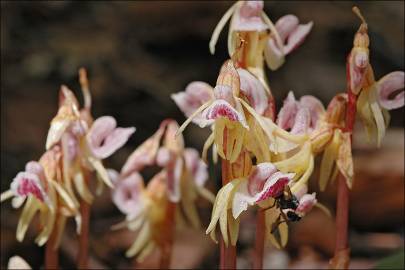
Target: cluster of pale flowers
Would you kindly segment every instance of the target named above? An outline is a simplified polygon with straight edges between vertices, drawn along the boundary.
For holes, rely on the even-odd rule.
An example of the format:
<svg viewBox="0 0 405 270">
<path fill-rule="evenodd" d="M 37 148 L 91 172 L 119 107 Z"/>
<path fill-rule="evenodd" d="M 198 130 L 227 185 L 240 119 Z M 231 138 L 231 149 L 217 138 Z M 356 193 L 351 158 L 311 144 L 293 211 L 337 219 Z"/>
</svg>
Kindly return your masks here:
<svg viewBox="0 0 405 270">
<path fill-rule="evenodd" d="M 137 260 L 141 261 L 157 247 L 161 249 L 165 243 L 167 235 L 172 233 L 167 226 L 167 219 L 173 219 L 174 224 L 184 224 L 183 212 L 188 222 L 195 228 L 200 228 L 200 222 L 196 206 L 196 201 L 200 195 L 210 201 L 214 202 L 215 196 L 208 190 L 204 186 L 208 178 L 207 165 L 200 159 L 198 151 L 192 148 L 185 148 L 182 136 L 175 137 L 178 127 L 177 122 L 168 118 L 162 122 L 158 130 L 129 156 L 120 173 L 110 169 L 109 173 L 116 187 L 113 191 L 112 196 L 113 201 L 122 213 L 126 214 L 126 220 L 114 226 L 115 229 L 126 227 L 132 231 L 138 231 L 138 235 L 126 254 L 128 257 L 137 256 Z M 154 175 L 145 188 L 143 178 L 140 172 L 147 167 L 160 167 L 159 172 Z M 174 215 L 167 217 L 170 202 L 181 206 L 181 208 L 176 207 Z"/>
<path fill-rule="evenodd" d="M 286 56 L 299 47 L 311 30 L 313 23 L 301 24 L 295 15 L 282 16 L 274 25 L 263 11 L 263 1 L 238 1 L 227 11 L 214 30 L 209 46 L 212 54 L 222 29 L 229 19 L 228 50 L 230 58 L 221 67 L 215 88 L 204 82 L 191 82 L 184 91 L 172 95 L 173 100 L 188 118 L 180 128 L 174 120 L 164 120 L 156 132 L 130 154 L 120 172 L 104 168 L 102 161 L 124 145 L 135 129 L 131 128 L 117 128 L 115 118 L 105 115 L 93 121 L 90 113 L 91 101 L 86 76 L 80 73 L 85 106 L 81 110 L 73 93 L 65 87 L 61 87 L 59 111 L 51 123 L 46 144 L 46 151 L 40 160 L 27 163 L 25 171 L 18 173 L 8 190 L 1 195 L 1 201 L 13 197 L 12 204 L 16 208 L 26 202 L 17 228 L 17 238 L 20 242 L 36 212 L 40 211 L 41 232 L 36 241 L 43 246 L 54 229 L 60 239 L 67 217 L 74 216 L 79 233 L 81 220 L 77 195 L 88 204 L 94 200 L 88 186 L 89 173 L 96 170 L 101 188 L 104 183 L 113 188 L 112 198 L 118 209 L 126 215 L 126 220 L 113 227 L 139 231 L 135 240 L 125 255 L 141 260 L 157 247 L 162 247 L 167 239 L 167 220 L 171 218 L 177 224 L 186 220 L 197 228 L 201 225 L 195 203 L 199 195 L 214 203 L 211 220 L 206 231 L 216 241 L 215 229 L 218 223 L 225 244 L 236 245 L 241 214 L 251 206 L 257 206 L 260 211 L 265 211 L 266 237 L 277 247 L 285 246 L 288 238 L 288 222 L 302 219 L 315 205 L 328 212 L 317 200 L 315 193 L 308 193 L 308 181 L 314 171 L 315 157 L 321 155 L 319 187 L 323 191 L 340 171 L 351 188 L 354 174 L 351 146 L 351 135 L 346 126 L 346 115 L 350 102 L 356 102 L 357 110 L 370 140 L 380 145 L 389 121 L 389 110 L 404 106 L 404 85 L 404 72 L 393 72 L 376 81 L 369 60 L 369 41 L 367 25 L 361 15 L 362 23 L 354 38 L 353 47 L 347 59 L 348 77 L 348 92 L 337 94 L 326 107 L 314 96 L 303 96 L 297 99 L 291 91 L 276 115 L 275 104 L 265 72 L 264 62 L 272 71 L 282 66 Z M 201 156 L 195 149 L 185 148 L 182 133 L 186 126 L 192 122 L 202 127 L 209 127 L 212 132 L 205 142 Z M 211 145 L 214 163 L 219 157 L 223 160 L 222 172 L 227 180 L 215 196 L 204 187 L 208 179 L 207 154 Z M 145 167 L 161 168 L 145 186 L 142 174 Z M 168 216 L 168 211 L 174 210 L 175 214 Z M 173 208 L 169 205 L 182 206 Z"/>
<path fill-rule="evenodd" d="M 91 105 L 91 99 L 85 71 L 81 69 L 80 76 L 85 103 L 84 107 L 80 109 L 79 104 L 72 91 L 65 86 L 61 87 L 59 95 L 59 108 L 56 116 L 52 119 L 45 146 L 46 150 L 38 161 L 31 161 L 26 164 L 24 171 L 18 173 L 12 181 L 9 189 L 1 194 L 1 202 L 12 197 L 12 207 L 18 208 L 25 204 L 20 217 L 16 232 L 17 241 L 23 240 L 29 225 L 39 210 L 39 216 L 40 232 L 36 239 L 36 243 L 41 246 L 47 242 L 51 234 L 55 232 L 57 239 L 54 243 L 54 248 L 58 247 L 68 217 L 74 217 L 78 235 L 81 231 L 81 220 L 80 205 L 81 201 L 91 204 L 94 198 L 92 193 L 89 189 L 89 175 L 95 170 L 99 180 L 97 188 L 97 193 L 101 192 L 104 183 L 110 187 L 113 187 L 107 172 L 102 163 L 102 159 L 107 158 L 124 145 L 130 136 L 135 132 L 135 127 L 125 128 L 118 127 L 115 119 L 110 116 L 102 116 L 93 121 L 90 111 Z"/>
<path fill-rule="evenodd" d="M 399 71 L 388 74 L 379 81 L 375 83 L 369 61 L 369 39 L 367 33 L 367 25 L 359 13 L 363 21 L 354 39 L 353 48 L 348 58 L 348 93 L 339 93 L 331 101 L 326 109 L 316 97 L 304 96 L 297 100 L 291 91 L 276 117 L 273 99 L 263 66 L 264 61 L 271 70 L 279 68 L 285 62 L 285 57 L 300 45 L 311 30 L 312 22 L 301 25 L 295 15 L 282 16 L 274 26 L 263 10 L 263 1 L 239 1 L 228 10 L 214 31 L 210 44 L 212 54 L 219 35 L 226 22 L 231 18 L 228 36 L 228 48 L 230 59 L 223 64 L 214 88 L 203 82 L 191 82 L 184 91 L 171 95 L 174 101 L 188 118 L 179 130 L 180 133 L 191 121 L 201 127 L 210 126 L 212 133 L 205 143 L 202 156 L 206 160 L 208 148 L 213 144 L 213 156 L 215 162 L 218 155 L 230 165 L 221 171 L 230 179 L 217 194 L 207 232 L 216 242 L 215 229 L 218 222 L 225 243 L 235 245 L 238 237 L 240 214 L 250 206 L 257 205 L 264 212 L 268 239 L 277 247 L 284 246 L 288 237 L 287 222 L 299 220 L 315 205 L 327 211 L 316 199 L 315 193 L 309 194 L 307 183 L 314 169 L 315 156 L 323 154 L 320 166 L 320 187 L 323 191 L 329 182 L 335 178 L 339 171 L 344 176 L 349 187 L 353 186 L 353 165 L 351 149 L 351 137 L 345 126 L 346 111 L 353 95 L 360 95 L 357 104 L 359 114 L 364 123 L 370 139 L 375 138 L 379 146 L 388 122 L 388 109 L 398 108 L 404 105 L 404 91 L 400 92 L 392 100 L 392 94 L 404 87 L 404 73 Z M 294 203 L 284 206 L 279 201 L 287 196 Z"/>
</svg>

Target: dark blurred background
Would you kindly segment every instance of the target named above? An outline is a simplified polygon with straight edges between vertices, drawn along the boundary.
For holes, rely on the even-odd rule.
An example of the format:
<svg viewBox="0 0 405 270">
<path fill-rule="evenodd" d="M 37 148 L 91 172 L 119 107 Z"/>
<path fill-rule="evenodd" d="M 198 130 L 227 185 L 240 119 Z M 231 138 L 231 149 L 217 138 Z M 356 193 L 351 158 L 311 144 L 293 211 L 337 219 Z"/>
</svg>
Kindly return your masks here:
<svg viewBox="0 0 405 270">
<path fill-rule="evenodd" d="M 170 98 L 170 94 L 182 90 L 190 81 L 199 80 L 214 84 L 221 64 L 227 59 L 226 40 L 227 29 L 221 34 L 214 57 L 209 53 L 208 44 L 213 29 L 232 2 L 177 1 L 169 2 L 23 2 L 1 1 L 1 191 L 7 190 L 14 176 L 22 169 L 27 161 L 38 159 L 43 153 L 49 122 L 56 113 L 58 92 L 61 84 L 66 84 L 81 98 L 77 72 L 80 67 L 85 67 L 88 71 L 93 99 L 93 116 L 110 115 L 116 117 L 120 126 L 136 126 L 137 130 L 125 147 L 107 161 L 108 166 L 119 169 L 132 150 L 155 131 L 161 121 L 166 118 L 174 118 L 180 123 L 186 120 Z M 286 64 L 277 72 L 268 72 L 271 87 L 279 107 L 289 90 L 293 90 L 297 97 L 307 94 L 317 95 L 325 104 L 337 93 L 345 90 L 345 65 L 346 57 L 351 48 L 354 34 L 360 24 L 359 20 L 351 11 L 352 5 L 358 5 L 368 22 L 371 45 L 371 60 L 377 79 L 392 71 L 404 69 L 404 1 L 356 2 L 269 1 L 265 3 L 265 11 L 274 22 L 280 17 L 289 13 L 297 15 L 303 23 L 313 20 L 314 28 L 302 46 L 287 58 Z M 354 259 L 352 267 L 370 268 L 380 259 L 403 247 L 404 181 L 404 108 L 391 112 L 391 127 L 381 149 L 377 150 L 365 144 L 362 129 L 356 130 L 355 160 L 356 177 L 351 199 L 351 240 Z M 323 267 L 333 251 L 334 226 L 332 220 L 315 210 L 299 224 L 292 226 L 289 247 L 284 251 L 269 251 L 266 267 Z M 127 267 L 132 262 L 124 257 L 124 251 L 131 243 L 133 234 L 125 232 L 109 232 L 110 225 L 124 218 L 110 202 L 109 195 L 106 191 L 93 208 L 91 254 L 93 267 Z M 42 249 L 32 245 L 34 231 L 29 233 L 22 244 L 15 241 L 15 228 L 19 215 L 7 202 L 1 208 L 1 267 L 5 267 L 8 258 L 15 254 L 21 255 L 37 269 L 42 263 Z M 200 231 L 188 231 L 178 236 L 174 266 L 216 268 L 218 256 L 215 247 Z M 239 265 L 249 267 L 250 247 L 253 240 L 252 215 L 246 215 L 245 231 L 241 233 Z M 62 267 L 73 267 L 76 238 L 67 234 L 61 253 Z M 190 125 L 185 134 L 187 144 L 200 150 L 209 132 Z M 333 184 L 319 199 L 334 211 L 335 189 Z M 205 227 L 210 214 L 209 206 L 201 202 Z M 68 229 L 73 234 L 73 221 Z M 214 189 L 218 186 L 213 181 L 210 186 Z"/>
</svg>

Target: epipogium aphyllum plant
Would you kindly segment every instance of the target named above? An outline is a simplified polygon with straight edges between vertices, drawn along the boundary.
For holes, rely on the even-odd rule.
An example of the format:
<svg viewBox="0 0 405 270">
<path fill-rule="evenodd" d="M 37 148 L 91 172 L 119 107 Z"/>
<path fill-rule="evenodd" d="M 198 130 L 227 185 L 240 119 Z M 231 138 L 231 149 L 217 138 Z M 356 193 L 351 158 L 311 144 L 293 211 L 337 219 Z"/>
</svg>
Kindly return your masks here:
<svg viewBox="0 0 405 270">
<path fill-rule="evenodd" d="M 264 62 L 272 71 L 282 66 L 286 56 L 299 47 L 312 28 L 312 22 L 301 24 L 295 15 L 282 16 L 274 25 L 263 11 L 263 1 L 238 1 L 227 11 L 214 30 L 209 46 L 212 54 L 222 29 L 229 19 L 228 47 L 229 59 L 221 67 L 215 87 L 203 82 L 192 82 L 181 92 L 171 95 L 174 101 L 188 118 L 180 128 L 174 120 L 164 120 L 156 132 L 130 155 L 120 172 L 105 169 L 101 160 L 108 157 L 125 144 L 135 128 L 117 128 L 115 119 L 106 115 L 93 121 L 90 111 L 91 101 L 87 78 L 84 70 L 80 70 L 80 80 L 85 103 L 82 109 L 72 91 L 63 85 L 60 91 L 59 110 L 51 124 L 46 143 L 46 150 L 39 160 L 28 162 L 24 171 L 17 174 L 8 191 L 1 194 L 1 201 L 12 198 L 12 206 L 18 208 L 25 203 L 17 228 L 17 240 L 22 241 L 31 222 L 39 210 L 39 234 L 36 241 L 39 246 L 46 244 L 45 268 L 57 268 L 57 251 L 67 218 L 74 217 L 80 237 L 78 267 L 86 268 L 90 205 L 94 199 L 89 185 L 94 171 L 99 179 L 96 194 L 100 193 L 104 184 L 115 188 L 112 192 L 112 199 L 120 211 L 127 215 L 125 221 L 114 226 L 114 229 L 127 228 L 138 233 L 126 255 L 141 261 L 156 248 L 161 252 L 160 268 L 169 268 L 175 229 L 188 222 L 195 228 L 201 227 L 196 205 L 198 194 L 214 203 L 210 222 L 206 231 L 216 242 L 216 228 L 219 222 L 220 240 L 220 269 L 236 268 L 236 251 L 241 215 L 252 205 L 257 211 L 254 268 L 262 269 L 264 244 L 267 239 L 277 248 L 285 247 L 288 239 L 288 223 L 300 221 L 314 206 L 330 212 L 316 200 L 316 194 L 308 192 L 308 182 L 314 170 L 316 156 L 321 156 L 319 184 L 321 192 L 337 178 L 338 186 L 336 217 L 336 245 L 335 256 L 330 262 L 331 268 L 347 268 L 349 264 L 348 227 L 348 197 L 354 176 L 351 139 L 356 114 L 361 119 L 370 142 L 380 145 L 389 122 L 389 110 L 404 106 L 404 72 L 396 71 L 375 80 L 370 61 L 368 27 L 358 8 L 353 9 L 362 22 L 354 38 L 353 47 L 347 58 L 347 92 L 334 95 L 327 108 L 314 96 L 303 96 L 297 99 L 291 91 L 277 114 L 269 82 L 265 75 Z M 181 133 L 190 122 L 210 128 L 212 132 L 205 142 L 201 157 L 195 149 L 185 148 Z M 221 161 L 222 187 L 215 197 L 204 186 L 208 178 L 207 167 L 208 151 L 211 146 L 213 162 Z M 141 171 L 150 166 L 160 169 L 145 186 Z M 27 266 L 21 259 L 15 258 L 9 263 Z"/>
<path fill-rule="evenodd" d="M 210 126 L 212 132 L 205 143 L 202 156 L 206 160 L 208 148 L 213 145 L 214 163 L 220 155 L 222 172 L 222 187 L 217 194 L 207 232 L 216 242 L 215 229 L 218 221 L 221 233 L 220 246 L 220 269 L 236 268 L 236 246 L 239 230 L 240 214 L 250 206 L 258 205 L 254 268 L 262 268 L 264 238 L 269 239 L 272 244 L 278 248 L 285 246 L 288 238 L 288 223 L 300 220 L 315 205 L 329 213 L 327 209 L 317 202 L 315 193 L 309 194 L 307 183 L 314 169 L 314 158 L 322 154 L 319 183 L 321 191 L 339 175 L 336 216 L 336 245 L 335 256 L 330 262 L 330 268 L 347 268 L 349 264 L 348 229 L 348 196 L 354 177 L 351 140 L 356 110 L 363 123 L 370 141 L 375 141 L 379 147 L 389 121 L 388 110 L 404 106 L 404 73 L 399 71 L 390 73 L 376 82 L 369 60 L 369 38 L 367 34 L 367 25 L 358 8 L 353 8 L 354 13 L 363 21 L 354 38 L 353 47 L 347 59 L 347 92 L 337 94 L 325 109 L 321 102 L 313 96 L 303 96 L 297 101 L 291 91 L 276 117 L 274 103 L 263 67 L 263 60 L 273 70 L 281 66 L 286 55 L 301 43 L 312 27 L 312 22 L 301 26 L 294 15 L 282 16 L 274 26 L 263 12 L 263 3 L 259 1 L 238 1 L 227 11 L 214 31 L 209 47 L 213 54 L 219 33 L 229 19 L 228 50 L 231 58 L 223 64 L 214 88 L 203 82 L 191 82 L 185 90 L 172 96 L 179 108 L 189 117 L 181 127 L 179 133 L 192 121 L 201 127 Z"/>
<path fill-rule="evenodd" d="M 166 269 L 170 268 L 173 241 L 175 228 L 185 224 L 186 219 L 196 230 L 201 227 L 196 205 L 196 201 L 200 195 L 209 201 L 214 202 L 215 196 L 208 190 L 204 186 L 208 178 L 207 165 L 200 159 L 198 151 L 192 148 L 185 148 L 182 136 L 174 137 L 179 127 L 176 121 L 167 118 L 160 125 L 159 129 L 130 155 L 119 173 L 113 170 L 108 170 L 116 187 L 112 193 L 112 199 L 121 212 L 126 215 L 126 220 L 112 227 L 113 229 L 126 228 L 132 231 L 139 231 L 133 243 L 126 253 L 127 258 L 136 256 L 136 262 L 142 262 L 156 247 L 160 252 L 160 269 Z M 145 187 L 143 178 L 140 173 L 147 167 L 159 167 L 159 172 L 155 174 Z"/>
<path fill-rule="evenodd" d="M 58 269 L 58 257 L 57 250 L 60 244 L 67 218 L 74 217 L 79 241 L 77 264 L 78 268 L 87 268 L 90 206 L 95 198 L 90 190 L 90 182 L 95 171 L 98 179 L 96 194 L 101 194 L 104 184 L 112 188 L 113 186 L 108 174 L 102 163 L 102 159 L 107 158 L 124 145 L 130 136 L 135 132 L 135 127 L 123 128 L 117 127 L 116 120 L 110 116 L 102 116 L 93 121 L 91 114 L 91 98 L 85 69 L 81 69 L 79 73 L 84 101 L 84 106 L 81 110 L 74 93 L 65 86 L 61 87 L 59 94 L 59 108 L 56 116 L 52 119 L 45 146 L 46 150 L 38 161 L 31 161 L 26 164 L 24 171 L 18 173 L 11 183 L 10 189 L 1 194 L 1 202 L 12 197 L 12 206 L 17 209 L 25 203 L 16 231 L 17 241 L 23 241 L 28 228 L 38 211 L 40 216 L 38 222 L 39 234 L 35 240 L 39 247 L 46 244 L 45 259 L 45 269 Z"/>
</svg>

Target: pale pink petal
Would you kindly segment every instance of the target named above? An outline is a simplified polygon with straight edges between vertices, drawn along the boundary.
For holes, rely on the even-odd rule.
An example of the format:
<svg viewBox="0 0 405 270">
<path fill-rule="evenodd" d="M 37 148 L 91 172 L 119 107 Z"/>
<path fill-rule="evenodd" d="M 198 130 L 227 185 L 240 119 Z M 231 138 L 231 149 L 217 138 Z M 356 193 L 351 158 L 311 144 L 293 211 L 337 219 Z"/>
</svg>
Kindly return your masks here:
<svg viewBox="0 0 405 270">
<path fill-rule="evenodd" d="M 240 78 L 240 90 L 243 94 L 243 95 L 247 97 L 249 101 L 249 103 L 255 110 L 258 114 L 263 115 L 269 106 L 268 102 L 268 98 L 265 90 L 263 86 L 259 80 L 253 75 L 245 69 L 238 68 L 237 70 L 239 74 Z"/>
<path fill-rule="evenodd" d="M 397 72 L 392 72 L 386 75 L 378 81 L 377 87 L 378 99 L 379 104 L 384 108 L 389 110 L 394 109 L 400 108 L 400 107 L 404 106 L 404 72 L 400 71 L 395 71 Z M 396 91 L 395 97 L 391 97 Z M 403 90 L 399 92 L 399 90 Z"/>
<path fill-rule="evenodd" d="M 317 124 L 319 118 L 325 111 L 325 109 L 323 105 L 320 100 L 313 96 L 309 95 L 306 95 L 301 97 L 299 101 L 299 105 L 302 107 L 308 108 L 310 112 L 311 116 L 311 122 L 310 126 L 311 128 L 315 128 Z"/>
<path fill-rule="evenodd" d="M 199 107 L 208 101 L 213 98 L 213 90 L 211 86 L 203 82 L 195 81 L 188 84 L 184 92 L 180 92 L 171 95 L 171 97 L 179 108 L 185 115 L 186 117 L 190 117 Z M 201 114 L 192 120 L 194 123 L 199 124 L 201 120 Z"/>
<path fill-rule="evenodd" d="M 275 198 L 282 194 L 286 185 L 290 182 L 294 174 L 284 174 L 280 172 L 275 172 L 272 163 L 263 164 L 261 168 L 255 170 L 252 174 L 256 174 L 257 181 L 255 180 L 242 181 L 235 192 L 232 203 L 232 213 L 235 220 L 243 211 L 247 210 L 248 206 L 270 198 Z M 254 181 L 255 188 L 253 187 L 256 191 L 256 187 L 261 186 L 262 190 L 254 195 L 248 190 L 253 188 L 248 185 L 252 185 L 252 181 Z M 266 179 L 264 185 L 261 185 L 261 179 Z M 267 176 L 270 174 L 269 178 Z"/>
<path fill-rule="evenodd" d="M 168 149 L 164 147 L 160 147 L 157 153 L 156 160 L 156 164 L 159 166 L 163 167 L 168 166 L 168 164 L 172 161 L 176 159 L 176 154 L 175 154 Z"/>
<path fill-rule="evenodd" d="M 313 194 L 306 194 L 301 197 L 299 201 L 299 204 L 295 212 L 300 215 L 304 215 L 308 213 L 313 207 L 317 202 L 316 195 L 316 193 L 311 193 Z"/>
<path fill-rule="evenodd" d="M 277 171 L 277 169 L 272 163 L 268 162 L 264 163 L 259 163 L 251 173 L 249 176 L 248 181 L 248 188 L 249 194 L 253 196 L 263 190 L 264 185 L 268 178 Z"/>
<path fill-rule="evenodd" d="M 299 22 L 298 18 L 294 15 L 289 14 L 284 16 L 277 20 L 275 26 L 283 42 L 285 42 L 289 35 L 298 27 L 299 23 Z"/>
<path fill-rule="evenodd" d="M 223 117 L 228 119 L 231 121 L 235 121 L 240 122 L 244 121 L 244 117 L 227 102 L 224 100 L 215 100 L 209 107 L 203 111 L 203 116 L 208 120 L 214 120 L 218 118 Z"/>
<path fill-rule="evenodd" d="M 358 94 L 362 88 L 367 69 L 367 68 L 369 61 L 369 56 L 367 52 L 362 50 L 360 51 L 352 51 L 352 55 L 350 55 L 349 62 L 348 61 L 349 67 L 349 74 L 350 86 L 353 93 Z"/>
<path fill-rule="evenodd" d="M 286 130 L 292 128 L 294 124 L 295 117 L 297 113 L 298 109 L 298 103 L 295 99 L 293 92 L 290 91 L 287 97 L 284 101 L 283 105 L 278 114 L 277 120 L 277 124 L 282 128 Z"/>
<path fill-rule="evenodd" d="M 264 53 L 266 62 L 269 67 L 273 70 L 275 70 L 281 66 L 284 62 L 284 57 L 290 53 L 300 45 L 304 41 L 306 37 L 309 33 L 312 28 L 313 24 L 312 22 L 305 24 L 299 24 L 299 21 L 297 17 L 293 15 L 285 15 L 277 21 L 275 26 L 283 44 L 283 48 L 280 48 L 276 41 L 274 36 L 270 37 L 265 47 Z"/>
<path fill-rule="evenodd" d="M 166 126 L 166 129 L 163 141 L 163 145 L 170 150 L 176 153 L 181 153 L 184 149 L 184 141 L 183 136 L 176 136 L 177 133 L 179 129 L 179 125 L 178 124 L 175 120 L 171 119 L 167 119 L 163 121 L 162 120 L 161 126 Z"/>
<path fill-rule="evenodd" d="M 107 170 L 108 176 L 111 181 L 114 185 L 119 181 L 120 175 L 116 170 L 109 168 Z"/>
<path fill-rule="evenodd" d="M 274 37 L 270 38 L 269 38 L 267 43 L 264 49 L 264 52 L 265 60 L 268 66 L 271 70 L 275 70 L 282 66 L 285 60 L 284 59 L 284 55 L 280 48 L 278 46 L 276 41 Z"/>
<path fill-rule="evenodd" d="M 186 167 L 192 175 L 197 186 L 201 187 L 205 185 L 205 184 L 208 179 L 208 175 L 207 166 L 200 157 L 198 151 L 194 149 L 190 148 L 186 148 L 184 152 L 184 158 Z"/>
<path fill-rule="evenodd" d="M 25 197 L 29 195 L 33 195 L 36 198 L 42 202 L 48 202 L 49 200 L 44 188 L 37 174 L 29 172 L 19 172 L 13 180 L 10 186 L 10 188 L 16 197 Z"/>
<path fill-rule="evenodd" d="M 179 202 L 180 198 L 181 198 L 180 187 L 180 181 L 182 176 L 183 168 L 183 162 L 181 158 L 176 158 L 178 159 L 173 160 L 172 159 L 166 167 L 167 177 L 167 184 L 169 200 L 172 202 Z"/>
<path fill-rule="evenodd" d="M 77 137 L 79 137 L 85 135 L 87 128 L 88 130 L 87 124 L 85 121 L 81 120 L 77 120 L 73 122 L 72 122 L 70 126 L 69 127 L 69 131 L 74 135 Z"/>
<path fill-rule="evenodd" d="M 255 203 L 256 199 L 254 196 L 249 193 L 248 188 L 248 182 L 246 181 L 242 181 L 239 185 L 233 197 L 232 204 L 232 214 L 235 219 L 238 218 L 241 213 L 247 209 L 249 205 L 253 205 Z"/>
<path fill-rule="evenodd" d="M 232 106 L 236 105 L 235 104 L 235 101 L 231 87 L 227 85 L 216 85 L 214 89 L 214 95 L 215 99 L 219 100 L 223 100 L 227 102 Z"/>
<path fill-rule="evenodd" d="M 142 170 L 146 166 L 154 165 L 160 142 L 166 126 L 160 126 L 160 128 L 149 138 L 134 150 L 132 154 L 128 158 L 121 170 L 121 175 L 127 175 L 134 171 L 138 171 Z"/>
<path fill-rule="evenodd" d="M 116 185 L 112 192 L 112 199 L 114 203 L 121 212 L 127 215 L 136 216 L 142 209 L 141 194 L 144 188 L 143 179 L 139 173 L 135 172 L 120 180 L 116 181 Z"/>
<path fill-rule="evenodd" d="M 235 13 L 232 22 L 232 27 L 231 25 L 232 30 L 237 31 L 253 31 L 260 32 L 268 29 L 268 26 L 266 25 L 261 17 L 261 13 L 263 12 L 263 1 L 243 1 L 239 9 Z"/>
<path fill-rule="evenodd" d="M 66 151 L 65 149 L 64 155 L 70 163 L 71 162 L 76 158 L 76 157 L 79 150 L 79 143 L 76 137 L 70 132 L 65 132 L 62 137 L 61 141 L 63 146 L 65 145 L 66 147 Z"/>
<path fill-rule="evenodd" d="M 40 181 L 44 184 L 46 183 L 46 179 L 44 170 L 42 166 L 39 162 L 35 161 L 31 161 L 26 164 L 25 169 L 26 172 L 31 173 L 37 175 Z"/>
<path fill-rule="evenodd" d="M 311 22 L 308 23 L 303 25 L 300 25 L 288 36 L 287 43 L 284 48 L 284 52 L 286 55 L 289 54 L 298 47 L 302 44 L 306 37 L 312 29 L 313 23 Z"/>
<path fill-rule="evenodd" d="M 114 118 L 110 116 L 104 116 L 97 119 L 93 124 L 87 136 L 87 141 L 90 149 L 95 157 L 102 159 L 109 157 L 111 155 L 125 144 L 131 135 L 135 132 L 135 128 L 116 128 L 116 122 Z"/>
<path fill-rule="evenodd" d="M 298 110 L 298 111 L 294 120 L 294 124 L 292 128 L 291 129 L 291 134 L 302 134 L 307 133 L 310 127 L 311 117 L 309 109 L 304 107 L 300 107 Z"/>
</svg>

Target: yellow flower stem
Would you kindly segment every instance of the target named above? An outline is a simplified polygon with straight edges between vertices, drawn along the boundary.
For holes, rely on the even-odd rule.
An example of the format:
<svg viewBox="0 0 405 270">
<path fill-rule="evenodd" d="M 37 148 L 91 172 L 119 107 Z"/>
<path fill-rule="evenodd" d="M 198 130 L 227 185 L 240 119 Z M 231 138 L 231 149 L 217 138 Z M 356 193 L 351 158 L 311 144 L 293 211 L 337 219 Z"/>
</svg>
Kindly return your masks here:
<svg viewBox="0 0 405 270">
<path fill-rule="evenodd" d="M 80 213 L 82 218 L 81 231 L 79 237 L 79 243 L 77 261 L 77 265 L 78 269 L 88 269 L 88 245 L 89 231 L 90 209 L 91 205 L 81 198 L 80 209 Z M 83 170 L 84 181 L 86 185 L 90 182 L 90 172 L 84 168 Z"/>
<path fill-rule="evenodd" d="M 176 207 L 176 203 L 174 203 L 170 201 L 168 201 L 166 211 L 165 225 L 163 229 L 162 233 L 164 236 L 164 242 L 162 243 L 160 259 L 160 269 L 169 269 L 170 267 L 172 252 L 174 228 L 175 217 Z"/>
</svg>

